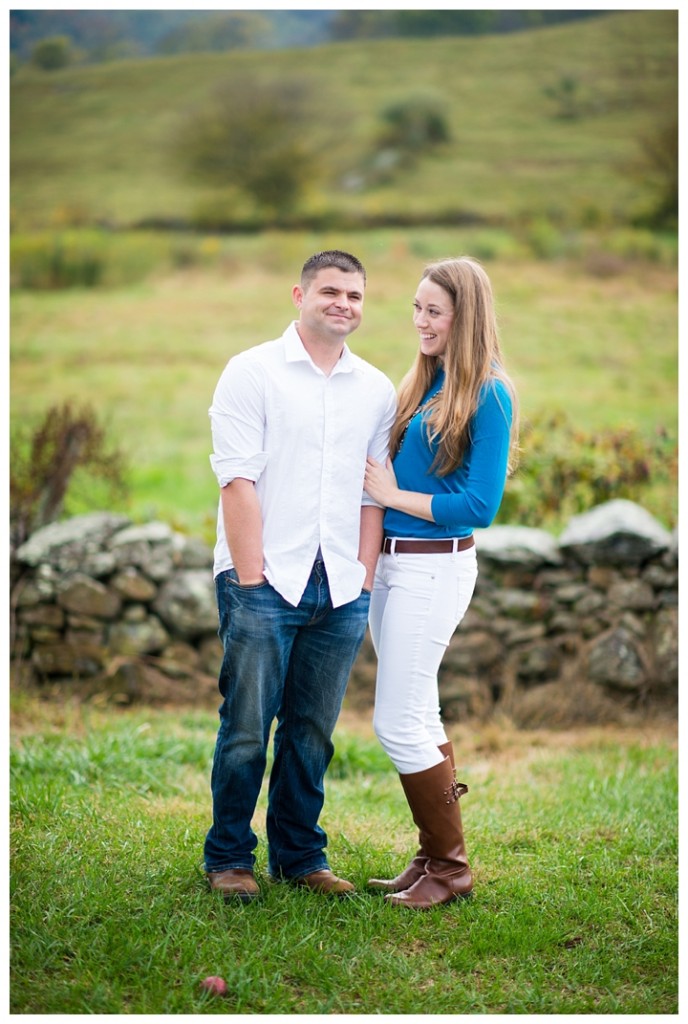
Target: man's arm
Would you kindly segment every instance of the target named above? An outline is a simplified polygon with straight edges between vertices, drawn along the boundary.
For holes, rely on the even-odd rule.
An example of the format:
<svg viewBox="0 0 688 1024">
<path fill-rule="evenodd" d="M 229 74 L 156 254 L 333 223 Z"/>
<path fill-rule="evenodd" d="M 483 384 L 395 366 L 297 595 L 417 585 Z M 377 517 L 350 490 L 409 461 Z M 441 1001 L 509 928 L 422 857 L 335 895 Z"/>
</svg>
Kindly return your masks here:
<svg viewBox="0 0 688 1024">
<path fill-rule="evenodd" d="M 243 585 L 250 585 L 264 581 L 264 561 L 261 510 L 254 484 L 251 480 L 238 477 L 222 488 L 221 496 L 225 534 L 239 582 Z"/>
<path fill-rule="evenodd" d="M 372 590 L 375 570 L 382 546 L 384 509 L 371 505 L 363 505 L 361 509 L 360 541 L 358 559 L 366 568 L 366 576 L 363 587 L 368 590 Z"/>
</svg>

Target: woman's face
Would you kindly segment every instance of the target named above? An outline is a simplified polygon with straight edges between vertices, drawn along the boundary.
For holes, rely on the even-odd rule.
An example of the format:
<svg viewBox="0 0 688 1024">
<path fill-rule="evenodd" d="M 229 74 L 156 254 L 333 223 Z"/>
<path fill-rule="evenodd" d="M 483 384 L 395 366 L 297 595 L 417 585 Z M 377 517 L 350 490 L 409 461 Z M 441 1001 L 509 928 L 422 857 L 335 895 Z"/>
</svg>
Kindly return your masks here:
<svg viewBox="0 0 688 1024">
<path fill-rule="evenodd" d="M 425 355 L 437 357 L 442 361 L 447 347 L 454 314 L 451 296 L 445 289 L 428 278 L 423 278 L 418 286 L 414 302 L 413 323 L 419 335 L 421 353 Z"/>
</svg>

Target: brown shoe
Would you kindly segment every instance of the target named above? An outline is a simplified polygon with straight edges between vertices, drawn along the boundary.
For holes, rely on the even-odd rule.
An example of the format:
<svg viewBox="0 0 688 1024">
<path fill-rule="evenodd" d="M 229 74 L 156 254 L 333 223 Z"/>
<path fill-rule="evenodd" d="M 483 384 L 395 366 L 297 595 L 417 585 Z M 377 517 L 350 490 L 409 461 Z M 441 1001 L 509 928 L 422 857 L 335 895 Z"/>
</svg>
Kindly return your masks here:
<svg viewBox="0 0 688 1024">
<path fill-rule="evenodd" d="M 207 877 L 211 890 L 222 892 L 225 898 L 236 898 L 244 902 L 248 902 L 260 895 L 260 889 L 251 870 L 245 869 L 229 869 L 221 872 L 207 872 Z"/>
<path fill-rule="evenodd" d="M 293 880 L 294 885 L 307 888 L 315 892 L 330 895 L 342 895 L 356 891 L 354 885 L 347 881 L 338 877 L 329 869 L 322 869 Z"/>
</svg>

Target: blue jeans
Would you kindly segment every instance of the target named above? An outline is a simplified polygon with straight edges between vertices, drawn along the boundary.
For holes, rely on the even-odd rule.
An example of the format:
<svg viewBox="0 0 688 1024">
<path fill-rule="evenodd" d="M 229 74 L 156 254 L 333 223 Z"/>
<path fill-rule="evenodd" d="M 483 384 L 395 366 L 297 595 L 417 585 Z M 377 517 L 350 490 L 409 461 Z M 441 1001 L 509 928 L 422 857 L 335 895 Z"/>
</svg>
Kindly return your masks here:
<svg viewBox="0 0 688 1024">
<path fill-rule="evenodd" d="M 355 600 L 333 610 L 324 563 L 316 561 L 299 607 L 290 606 L 267 582 L 253 586 L 240 586 L 234 569 L 219 574 L 215 582 L 224 654 L 218 683 L 223 700 L 211 779 L 213 822 L 205 842 L 205 870 L 215 872 L 230 869 L 253 869 L 257 839 L 251 825 L 266 765 L 270 730 L 275 718 L 274 757 L 269 781 L 267 818 L 268 872 L 275 878 L 296 878 L 328 866 L 324 851 L 328 838 L 317 822 L 324 802 L 324 776 L 334 751 L 331 738 L 341 707 L 348 678 L 365 633 L 371 595 L 365 591 Z"/>
</svg>

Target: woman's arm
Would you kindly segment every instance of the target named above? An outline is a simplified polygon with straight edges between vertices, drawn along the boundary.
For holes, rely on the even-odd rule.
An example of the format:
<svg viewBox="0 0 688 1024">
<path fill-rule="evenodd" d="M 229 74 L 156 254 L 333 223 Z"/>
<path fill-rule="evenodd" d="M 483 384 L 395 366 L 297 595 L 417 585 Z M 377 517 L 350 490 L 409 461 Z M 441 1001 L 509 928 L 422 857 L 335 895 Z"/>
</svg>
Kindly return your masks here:
<svg viewBox="0 0 688 1024">
<path fill-rule="evenodd" d="M 386 467 L 369 457 L 367 461 L 365 477 L 365 490 L 376 501 L 387 508 L 393 508 L 414 517 L 434 522 L 431 507 L 432 495 L 402 490 L 398 487 L 391 460 L 388 460 Z"/>
<path fill-rule="evenodd" d="M 369 458 L 366 470 L 365 489 L 379 503 L 417 518 L 451 528 L 483 528 L 490 525 L 500 505 L 506 479 L 511 415 L 510 397 L 503 386 L 498 385 L 499 395 L 494 388 L 489 389 L 472 425 L 473 440 L 468 455 L 468 475 L 449 492 L 431 494 L 399 489 L 390 461 L 384 466 Z"/>
<path fill-rule="evenodd" d="M 509 452 L 512 411 L 511 397 L 502 382 L 496 382 L 487 388 L 471 426 L 472 441 L 467 457 L 467 472 L 463 481 L 453 492 L 433 494 L 431 503 L 433 520 L 439 525 L 451 528 L 458 525 L 468 528 L 488 528 L 499 510 L 506 481 Z"/>
</svg>

